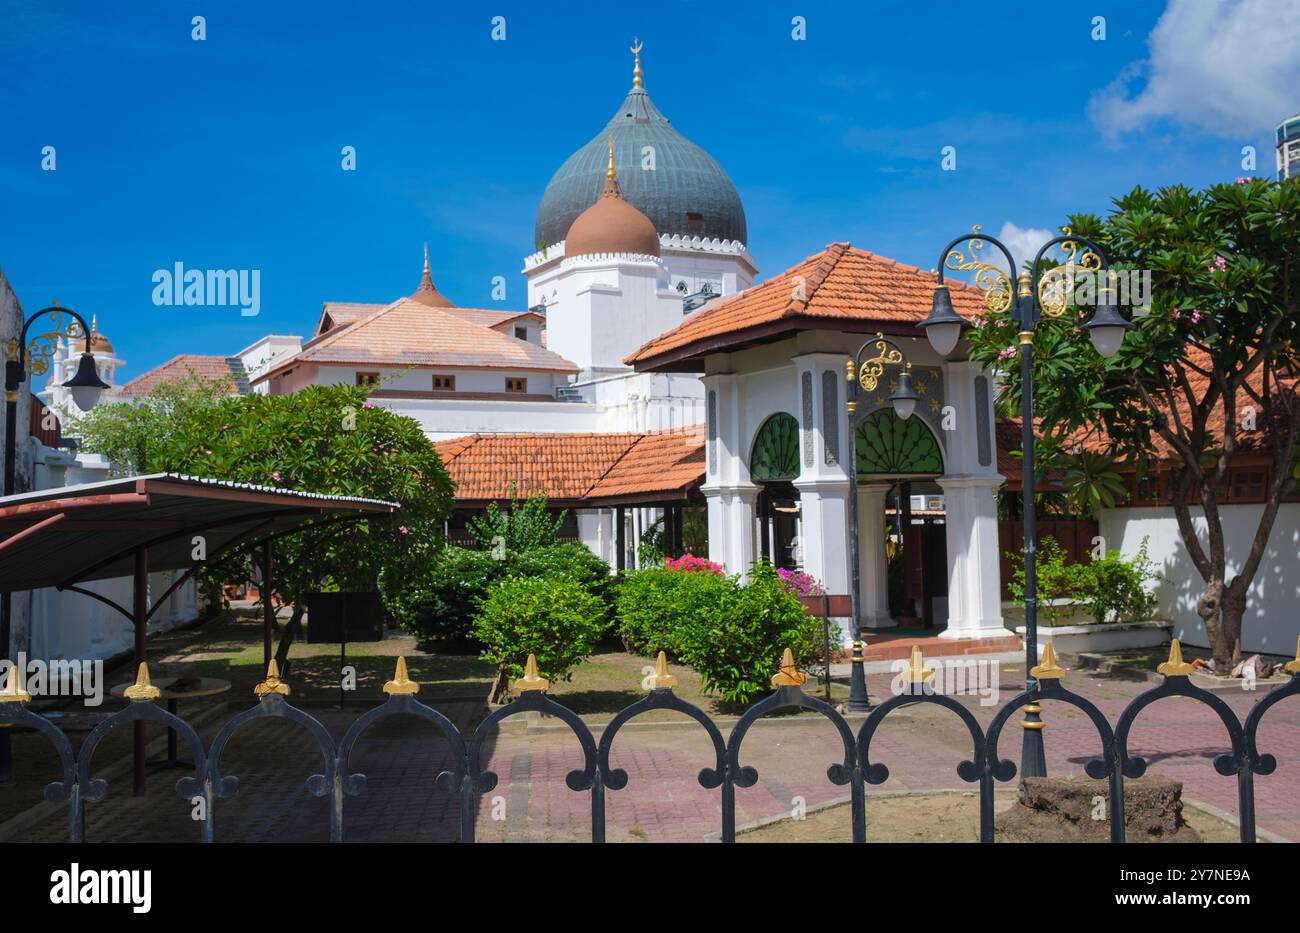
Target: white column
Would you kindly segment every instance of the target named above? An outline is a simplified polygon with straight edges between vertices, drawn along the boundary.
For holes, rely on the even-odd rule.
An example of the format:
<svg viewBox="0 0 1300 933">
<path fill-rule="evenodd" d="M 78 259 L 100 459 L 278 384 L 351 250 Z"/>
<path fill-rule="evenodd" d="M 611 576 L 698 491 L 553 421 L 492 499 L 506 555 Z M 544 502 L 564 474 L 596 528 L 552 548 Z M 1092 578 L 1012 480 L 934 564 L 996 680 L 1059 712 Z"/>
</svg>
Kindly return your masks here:
<svg viewBox="0 0 1300 933">
<path fill-rule="evenodd" d="M 756 502 L 758 488 L 752 485 L 746 488 L 703 489 L 707 504 L 709 535 L 709 559 L 721 565 L 728 574 L 747 575 L 756 557 Z"/>
<path fill-rule="evenodd" d="M 1001 613 L 998 523 L 995 494 L 1001 479 L 944 476 L 937 480 L 943 489 L 946 515 L 946 539 L 949 565 L 948 626 L 941 636 L 947 638 L 1001 637 L 1008 634 Z"/>
<path fill-rule="evenodd" d="M 870 484 L 858 482 L 859 532 L 859 567 L 861 590 L 861 625 L 868 628 L 882 628 L 894 625 L 889 609 L 888 576 L 885 537 L 886 532 L 885 511 L 886 497 L 891 484 Z"/>
</svg>

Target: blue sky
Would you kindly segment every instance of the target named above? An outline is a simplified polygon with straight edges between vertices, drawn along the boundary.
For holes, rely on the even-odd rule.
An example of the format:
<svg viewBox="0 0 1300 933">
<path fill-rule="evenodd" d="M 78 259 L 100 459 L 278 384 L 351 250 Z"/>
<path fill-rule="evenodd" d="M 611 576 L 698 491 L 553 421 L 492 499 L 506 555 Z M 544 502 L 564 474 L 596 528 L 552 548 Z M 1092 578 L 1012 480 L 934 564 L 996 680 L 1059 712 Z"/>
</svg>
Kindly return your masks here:
<svg viewBox="0 0 1300 933">
<path fill-rule="evenodd" d="M 947 239 L 981 222 L 987 231 L 1055 229 L 1071 211 L 1101 211 L 1133 185 L 1206 184 L 1243 175 L 1241 147 L 1257 147 L 1259 176 L 1273 174 L 1272 133 L 1278 119 L 1300 110 L 1300 6 L 1288 0 L 1186 0 L 1078 5 L 982 4 L 424 3 L 31 3 L 0 0 L 0 263 L 28 313 L 57 300 L 99 320 L 133 376 L 181 352 L 233 353 L 267 332 L 309 334 L 324 300 L 386 301 L 415 290 L 427 240 L 436 284 L 459 306 L 523 308 L 522 257 L 532 249 L 534 213 L 550 174 L 609 119 L 630 84 L 632 35 L 642 38 L 646 88 L 678 129 L 713 154 L 730 174 L 746 206 L 751 248 L 765 277 L 839 239 L 929 269 Z M 261 313 L 249 319 L 233 308 L 154 307 L 151 275 L 179 261 L 191 268 L 256 268 L 261 273 Z M 356 147 L 357 172 L 340 170 L 343 146 Z M 944 146 L 957 147 L 957 171 L 940 169 Z M 191 16 L 206 16 L 207 38 L 193 42 Z M 495 275 L 508 278 L 506 302 L 491 300 Z M 506 41 L 491 41 L 491 18 L 505 16 Z M 57 170 L 41 171 L 44 146 L 55 146 Z M 806 40 L 791 38 L 795 14 L 806 19 Z M 1093 40 L 1093 16 L 1105 16 L 1106 39 Z"/>
</svg>

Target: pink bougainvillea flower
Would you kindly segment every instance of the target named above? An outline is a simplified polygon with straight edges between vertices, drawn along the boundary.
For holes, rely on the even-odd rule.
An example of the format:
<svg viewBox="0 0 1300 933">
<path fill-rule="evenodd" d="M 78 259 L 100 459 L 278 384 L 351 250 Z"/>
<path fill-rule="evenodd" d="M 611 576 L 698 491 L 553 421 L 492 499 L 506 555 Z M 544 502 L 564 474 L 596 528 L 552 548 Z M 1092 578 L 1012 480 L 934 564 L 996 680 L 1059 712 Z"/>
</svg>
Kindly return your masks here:
<svg viewBox="0 0 1300 933">
<path fill-rule="evenodd" d="M 1238 177 L 1235 181 L 1235 185 L 1245 185 L 1250 183 L 1253 179 L 1249 177 Z"/>
<path fill-rule="evenodd" d="M 665 558 L 664 568 L 668 570 L 691 572 L 705 572 L 724 576 L 724 570 L 720 565 L 706 559 L 697 557 L 687 552 L 679 558 Z"/>
<path fill-rule="evenodd" d="M 409 534 L 408 528 L 404 525 L 398 527 L 398 532 L 404 535 Z"/>
</svg>

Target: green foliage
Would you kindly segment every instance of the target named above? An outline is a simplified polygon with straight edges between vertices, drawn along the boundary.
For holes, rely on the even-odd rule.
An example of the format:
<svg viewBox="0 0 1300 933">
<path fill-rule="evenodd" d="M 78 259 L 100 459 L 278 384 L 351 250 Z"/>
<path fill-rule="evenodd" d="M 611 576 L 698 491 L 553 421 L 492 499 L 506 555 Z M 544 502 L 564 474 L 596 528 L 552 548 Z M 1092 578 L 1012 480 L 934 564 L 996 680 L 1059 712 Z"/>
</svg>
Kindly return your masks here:
<svg viewBox="0 0 1300 933">
<path fill-rule="evenodd" d="M 390 602 L 441 541 L 441 523 L 452 507 L 452 485 L 434 448 L 415 421 L 367 402 L 364 388 L 336 385 L 308 387 L 285 397 L 259 394 L 225 397 L 211 404 L 175 408 L 170 421 L 160 425 L 149 452 L 149 468 L 289 489 L 393 501 L 402 506 L 392 515 L 307 529 L 275 540 L 275 592 L 286 602 L 299 603 L 305 593 L 332 585 L 345 590 L 368 590 L 378 583 Z M 248 579 L 248 557 L 215 560 L 205 573 L 210 582 Z"/>
<path fill-rule="evenodd" d="M 641 534 L 638 549 L 640 568 L 660 567 L 666 557 L 673 556 L 669 554 L 669 542 L 663 528 L 663 522 L 662 519 L 645 528 Z"/>
<path fill-rule="evenodd" d="M 1148 539 L 1144 538 L 1138 551 L 1132 558 L 1123 559 L 1117 550 L 1108 551 L 1104 559 L 1094 560 L 1086 565 L 1081 596 L 1089 605 L 1090 614 L 1096 622 L 1119 621 L 1136 621 L 1151 619 L 1157 607 L 1157 598 L 1148 585 L 1159 578 L 1148 556 Z"/>
<path fill-rule="evenodd" d="M 1111 508 L 1123 502 L 1127 494 L 1126 484 L 1113 459 L 1106 454 L 1085 451 L 1063 459 L 1064 473 L 1062 482 L 1066 490 L 1066 501 L 1070 513 L 1078 517 L 1094 517 L 1104 508 Z"/>
<path fill-rule="evenodd" d="M 522 675 L 528 654 L 535 654 L 540 675 L 553 681 L 569 679 L 574 668 L 592 652 L 606 625 L 606 606 L 578 581 L 567 576 L 551 577 L 514 577 L 504 580 L 491 588 L 474 621 L 474 635 L 484 646 L 481 658 L 496 664 L 512 679 Z"/>
<path fill-rule="evenodd" d="M 489 504 L 483 516 L 474 517 L 467 522 L 467 529 L 480 548 L 500 552 L 503 547 L 507 555 L 555 545 L 567 514 L 564 510 L 554 518 L 549 514 L 546 495 L 533 495 L 522 503 L 512 498 L 509 509 L 504 512 L 495 501 Z"/>
<path fill-rule="evenodd" d="M 509 553 L 502 559 L 495 557 L 491 551 L 456 547 L 441 548 L 429 556 L 392 601 L 390 610 L 404 628 L 424 640 L 470 638 L 473 634 L 473 621 L 480 604 L 494 584 L 509 577 L 565 577 L 577 581 L 600 600 L 608 618 L 613 580 L 607 564 L 580 543 L 570 542 L 518 553 Z"/>
<path fill-rule="evenodd" d="M 1054 537 L 1045 534 L 1039 538 L 1036 562 L 1037 596 L 1039 616 L 1046 625 L 1061 625 L 1073 611 L 1070 605 L 1055 605 L 1055 601 L 1079 599 L 1084 589 L 1087 564 L 1067 563 L 1065 551 Z M 1024 552 L 1006 552 L 1016 569 L 1008 586 L 1009 592 L 1017 602 L 1023 602 L 1025 583 Z"/>
<path fill-rule="evenodd" d="M 1113 359 L 1100 358 L 1080 329 L 1093 308 L 1070 306 L 1061 317 L 1044 319 L 1036 329 L 1033 356 L 1036 414 L 1049 441 L 1059 442 L 1077 432 L 1103 427 L 1110 451 L 1123 462 L 1146 465 L 1173 450 L 1176 495 L 1173 506 L 1187 525 L 1193 503 L 1204 502 L 1205 542 L 1191 535 L 1183 543 L 1218 612 L 1206 621 L 1216 659 L 1227 663 L 1238 649 L 1247 592 L 1260 566 L 1276 505 L 1297 482 L 1290 469 L 1300 428 L 1300 398 L 1277 381 L 1300 366 L 1300 204 L 1300 180 L 1241 179 L 1239 184 L 1216 184 L 1200 192 L 1176 185 L 1153 192 L 1139 187 L 1115 201 L 1115 209 L 1104 219 L 1084 214 L 1069 217 L 1071 231 L 1100 245 L 1115 272 L 1149 272 L 1151 284 L 1149 308 L 1137 308 L 1131 296 L 1117 295 L 1134 327 Z M 1213 544 L 1223 538 L 1222 517 L 1215 505 L 1222 502 L 1239 439 L 1228 429 L 1247 405 L 1262 414 L 1256 449 L 1271 454 L 1273 474 L 1289 481 L 1271 484 L 1249 553 L 1229 577 L 1226 549 Z M 1008 362 L 1018 328 L 1008 313 L 992 314 L 969 332 L 974 360 L 1004 368 L 1007 399 L 1020 398 L 1020 372 Z"/>
<path fill-rule="evenodd" d="M 661 650 L 678 659 L 689 631 L 706 626 L 734 588 L 735 582 L 717 574 L 652 568 L 626 574 L 616 588 L 616 624 L 627 650 L 651 657 Z"/>
<path fill-rule="evenodd" d="M 732 705 L 743 706 L 770 689 L 770 676 L 776 672 L 784 649 L 790 647 L 801 664 L 821 656 L 821 622 L 807 613 L 769 563 L 757 562 L 744 586 L 737 577 L 724 578 L 715 574 L 651 569 L 628 574 L 618 587 L 617 614 L 619 630 L 630 650 L 649 655 L 663 649 L 701 674 L 703 689 Z"/>
<path fill-rule="evenodd" d="M 457 640 L 472 636 L 474 615 L 490 586 L 505 575 L 507 565 L 487 551 L 446 546 L 434 552 L 410 576 L 404 586 L 396 587 L 389 604 L 389 611 L 404 628 L 424 640 L 440 639 Z"/>
<path fill-rule="evenodd" d="M 167 442 L 178 425 L 200 419 L 205 411 L 216 407 L 229 393 L 229 381 L 202 378 L 191 370 L 186 378 L 162 383 L 153 389 L 152 394 L 137 401 L 97 405 L 91 411 L 74 419 L 68 433 L 80 436 L 83 450 L 103 455 L 112 465 L 115 475 L 138 475 L 165 470 Z"/>
<path fill-rule="evenodd" d="M 1127 560 L 1114 550 L 1108 551 L 1105 557 L 1084 563 L 1067 563 L 1065 552 L 1054 538 L 1045 535 L 1039 542 L 1037 569 L 1039 615 L 1044 625 L 1062 625 L 1072 612 L 1073 604 L 1084 604 L 1094 622 L 1138 621 L 1152 618 L 1157 606 L 1157 598 L 1149 585 L 1160 578 L 1148 556 L 1148 539 L 1144 538 L 1137 553 Z M 1008 588 L 1016 601 L 1023 601 L 1025 579 L 1022 554 L 1008 552 L 1008 557 L 1019 563 Z M 1058 601 L 1069 601 L 1070 605 L 1052 605 Z"/>
</svg>

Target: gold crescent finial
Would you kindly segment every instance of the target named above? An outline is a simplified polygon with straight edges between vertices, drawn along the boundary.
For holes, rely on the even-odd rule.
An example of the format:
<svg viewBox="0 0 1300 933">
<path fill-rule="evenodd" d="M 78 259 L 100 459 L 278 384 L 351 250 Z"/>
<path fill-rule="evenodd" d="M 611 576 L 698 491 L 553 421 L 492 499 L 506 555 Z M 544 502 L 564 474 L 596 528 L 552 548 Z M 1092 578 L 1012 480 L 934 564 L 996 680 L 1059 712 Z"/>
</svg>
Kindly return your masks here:
<svg viewBox="0 0 1300 933">
<path fill-rule="evenodd" d="M 412 695 L 418 693 L 419 683 L 412 681 L 409 677 L 407 666 L 404 656 L 399 656 L 396 663 L 396 668 L 393 680 L 387 681 L 383 687 L 383 692 L 389 696 Z"/>
<path fill-rule="evenodd" d="M 254 687 L 254 694 L 260 699 L 275 695 L 286 696 L 290 694 L 290 687 L 280 679 L 277 661 L 273 657 L 268 664 L 265 680 Z"/>
<path fill-rule="evenodd" d="M 634 65 L 633 88 L 642 88 L 642 72 L 639 59 L 639 54 L 643 47 L 643 43 L 640 42 L 639 37 L 634 37 L 634 42 L 630 50 L 634 55 L 635 59 Z"/>
<path fill-rule="evenodd" d="M 661 650 L 657 656 L 653 675 L 649 678 L 649 685 L 651 690 L 662 689 L 671 689 L 677 685 L 678 681 L 676 677 L 668 672 L 665 652 Z"/>
<path fill-rule="evenodd" d="M 785 648 L 778 673 L 770 679 L 773 687 L 800 686 L 807 681 L 807 676 L 799 671 L 790 648 Z"/>
<path fill-rule="evenodd" d="M 520 693 L 532 691 L 546 691 L 550 685 L 548 680 L 539 676 L 535 655 L 530 653 L 527 657 L 524 676 L 515 682 L 515 689 Z"/>
<path fill-rule="evenodd" d="M 1048 641 L 1043 647 L 1039 664 L 1031 668 L 1030 676 L 1036 680 L 1059 679 L 1063 678 L 1066 672 L 1057 661 L 1052 643 Z"/>
<path fill-rule="evenodd" d="M 0 703 L 14 703 L 25 704 L 31 701 L 31 695 L 22 689 L 17 664 L 11 664 L 4 689 L 0 691 Z"/>
<path fill-rule="evenodd" d="M 124 691 L 124 696 L 132 701 L 139 700 L 154 700 L 160 697 L 160 690 L 152 685 L 146 662 L 141 662 L 138 667 L 136 682 Z"/>
<path fill-rule="evenodd" d="M 904 676 L 906 681 L 912 684 L 924 684 L 934 677 L 934 670 L 925 667 L 922 650 L 919 645 L 913 645 Z"/>
<path fill-rule="evenodd" d="M 1192 665 L 1184 662 L 1181 651 L 1181 645 L 1179 639 L 1172 639 L 1168 661 L 1159 664 L 1156 672 L 1165 676 L 1186 676 L 1191 674 L 1194 669 Z"/>
<path fill-rule="evenodd" d="M 616 176 L 614 164 L 613 148 L 612 135 L 608 139 L 608 156 L 607 179 L 611 180 L 615 180 Z"/>
</svg>

